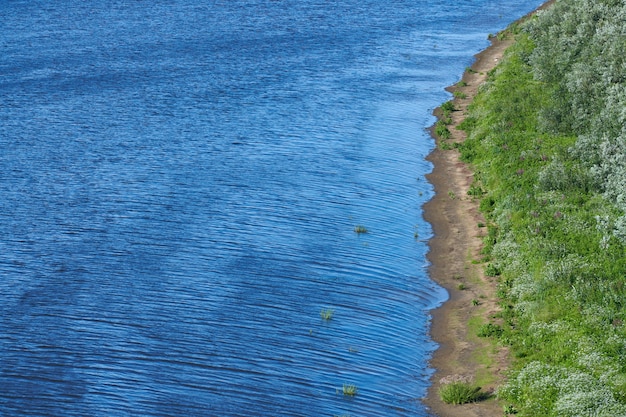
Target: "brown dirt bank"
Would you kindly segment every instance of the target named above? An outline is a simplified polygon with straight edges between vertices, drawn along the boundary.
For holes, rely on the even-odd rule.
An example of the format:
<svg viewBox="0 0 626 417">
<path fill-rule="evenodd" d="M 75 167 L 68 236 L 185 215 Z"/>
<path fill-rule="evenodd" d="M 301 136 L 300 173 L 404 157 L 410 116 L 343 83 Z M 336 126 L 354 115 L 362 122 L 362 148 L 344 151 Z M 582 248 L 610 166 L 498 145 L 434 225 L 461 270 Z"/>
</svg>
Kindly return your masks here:
<svg viewBox="0 0 626 417">
<path fill-rule="evenodd" d="M 442 150 L 437 138 L 437 148 L 426 158 L 434 164 L 433 172 L 426 177 L 434 185 L 435 197 L 424 206 L 424 218 L 432 224 L 434 236 L 429 242 L 430 250 L 428 258 L 431 263 L 430 272 L 432 279 L 447 289 L 451 298 L 439 308 L 432 312 L 431 336 L 440 346 L 429 363 L 436 371 L 432 379 L 432 384 L 424 401 L 434 415 L 444 417 L 502 417 L 503 407 L 493 398 L 473 404 L 449 405 L 442 402 L 438 394 L 441 378 L 457 375 L 473 378 L 481 384 L 484 391 L 491 392 L 503 382 L 508 364 L 507 350 L 476 336 L 476 323 L 486 322 L 498 309 L 495 280 L 484 275 L 484 264 L 475 262 L 481 259 L 482 238 L 487 231 L 478 225 L 485 222 L 478 209 L 478 202 L 466 194 L 473 181 L 473 173 L 468 165 L 460 161 L 457 149 Z M 463 119 L 480 85 L 486 80 L 487 73 L 496 66 L 513 40 L 509 36 L 503 40 L 492 38 L 492 45 L 478 55 L 470 71 L 466 71 L 463 76 L 464 86 L 451 86 L 446 89 L 453 92 L 457 89 L 465 94 L 466 98 L 455 98 L 453 102 L 456 110 L 452 114 L 452 124 L 448 126 L 452 135 L 448 143 L 465 141 L 465 133 L 455 128 Z M 539 8 L 548 7 L 555 0 L 551 0 Z M 438 108 L 434 115 L 441 115 Z"/>
</svg>

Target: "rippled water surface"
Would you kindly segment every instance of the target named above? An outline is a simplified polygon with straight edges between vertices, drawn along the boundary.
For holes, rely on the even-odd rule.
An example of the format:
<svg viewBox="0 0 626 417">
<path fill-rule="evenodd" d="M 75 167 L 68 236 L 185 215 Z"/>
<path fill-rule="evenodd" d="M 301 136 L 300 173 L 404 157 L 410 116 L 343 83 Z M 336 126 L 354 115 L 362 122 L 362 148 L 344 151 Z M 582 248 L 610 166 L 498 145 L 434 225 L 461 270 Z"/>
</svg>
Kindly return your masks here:
<svg viewBox="0 0 626 417">
<path fill-rule="evenodd" d="M 431 168 L 424 158 L 434 146 L 425 129 L 433 122 L 432 109 L 448 97 L 443 88 L 456 81 L 475 53 L 487 45 L 486 36 L 542 3 L 538 0 L 323 1 L 305 0 L 2 1 L 0 9 L 0 416 L 427 416 L 421 403 L 431 372 L 426 363 L 435 346 L 428 338 L 429 310 L 447 298 L 445 292 L 429 280 L 425 256 L 431 227 L 422 220 L 421 207 L 433 194 L 424 176 Z M 358 386 L 358 396 L 341 394 L 344 383 Z M 322 309 L 333 309 L 332 320 L 322 320 Z M 366 235 L 353 232 L 357 224 L 368 228 Z"/>
</svg>

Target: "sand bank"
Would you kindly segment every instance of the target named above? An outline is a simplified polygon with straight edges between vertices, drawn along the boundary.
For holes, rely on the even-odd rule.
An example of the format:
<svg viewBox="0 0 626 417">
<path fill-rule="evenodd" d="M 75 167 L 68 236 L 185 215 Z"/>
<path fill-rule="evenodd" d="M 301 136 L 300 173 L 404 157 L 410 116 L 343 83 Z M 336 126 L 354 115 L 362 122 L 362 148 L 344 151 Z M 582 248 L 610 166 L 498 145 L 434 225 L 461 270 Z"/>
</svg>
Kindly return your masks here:
<svg viewBox="0 0 626 417">
<path fill-rule="evenodd" d="M 434 415 L 445 417 L 502 417 L 503 408 L 495 399 L 459 406 L 445 404 L 439 399 L 438 392 L 441 378 L 454 375 L 470 377 L 482 382 L 483 391 L 491 392 L 503 382 L 508 364 L 508 353 L 505 348 L 493 346 L 489 341 L 476 336 L 476 323 L 483 323 L 498 310 L 495 279 L 484 276 L 484 264 L 476 262 L 481 259 L 482 238 L 487 233 L 482 225 L 486 223 L 478 209 L 479 202 L 466 194 L 473 181 L 473 173 L 468 165 L 460 161 L 457 149 L 441 150 L 440 140 L 436 138 L 438 147 L 426 158 L 434 164 L 433 172 L 426 177 L 433 184 L 436 195 L 424 207 L 424 218 L 432 224 L 434 236 L 429 242 L 430 250 L 428 258 L 431 263 L 430 276 L 449 291 L 450 299 L 432 313 L 431 337 L 440 345 L 429 364 L 436 370 L 427 396 L 424 401 Z M 502 40 L 493 37 L 491 46 L 477 55 L 470 72 L 466 70 L 462 78 L 463 85 L 447 87 L 449 92 L 460 91 L 467 97 L 453 99 L 455 109 L 449 129 L 452 135 L 448 143 L 465 141 L 465 133 L 455 128 L 462 121 L 468 106 L 475 96 L 480 85 L 485 82 L 488 73 L 501 59 L 507 47 L 514 41 L 510 35 Z M 538 9 L 548 7 L 555 0 L 550 0 Z M 434 115 L 441 115 L 438 108 Z"/>
</svg>

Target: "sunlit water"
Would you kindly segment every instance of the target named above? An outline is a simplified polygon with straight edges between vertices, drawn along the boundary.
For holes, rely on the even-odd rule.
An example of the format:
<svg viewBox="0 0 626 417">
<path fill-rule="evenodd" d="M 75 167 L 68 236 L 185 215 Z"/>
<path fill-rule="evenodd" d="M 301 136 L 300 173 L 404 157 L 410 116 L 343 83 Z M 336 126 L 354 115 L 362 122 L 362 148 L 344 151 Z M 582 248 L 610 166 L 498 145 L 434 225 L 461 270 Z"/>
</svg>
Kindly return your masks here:
<svg viewBox="0 0 626 417">
<path fill-rule="evenodd" d="M 431 110 L 448 97 L 444 87 L 457 81 L 474 54 L 487 45 L 487 36 L 542 3 L 536 0 L 392 1 L 238 1 L 2 1 L 0 9 L 0 416 L 427 416 L 421 402 L 431 374 L 427 362 L 436 346 L 429 338 L 429 311 L 446 299 L 446 293 L 429 279 L 425 257 L 431 228 L 423 221 L 421 207 L 433 194 L 424 177 L 432 168 L 424 159 L 434 145 L 426 130 L 433 121 Z M 358 386 L 355 398 L 341 394 L 344 383 Z M 335 311 L 330 321 L 319 316 L 322 308 Z M 357 224 L 368 228 L 366 235 L 353 232 Z"/>
</svg>

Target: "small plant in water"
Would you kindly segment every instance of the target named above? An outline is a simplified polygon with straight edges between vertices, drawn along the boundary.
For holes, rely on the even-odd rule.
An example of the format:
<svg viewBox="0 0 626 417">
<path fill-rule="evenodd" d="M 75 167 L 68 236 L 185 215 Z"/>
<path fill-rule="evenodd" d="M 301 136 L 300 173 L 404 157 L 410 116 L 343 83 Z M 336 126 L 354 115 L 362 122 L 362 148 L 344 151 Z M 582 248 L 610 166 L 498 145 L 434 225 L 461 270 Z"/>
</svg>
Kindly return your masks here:
<svg viewBox="0 0 626 417">
<path fill-rule="evenodd" d="M 332 309 L 322 309 L 320 313 L 321 318 L 326 321 L 328 321 L 332 319 L 334 314 L 334 310 Z"/>
<path fill-rule="evenodd" d="M 342 389 L 343 395 L 348 396 L 353 396 L 357 395 L 358 389 L 356 385 L 352 384 L 343 384 L 343 388 Z"/>
<path fill-rule="evenodd" d="M 485 398 L 485 393 L 481 392 L 481 388 L 473 384 L 471 378 L 465 377 L 458 375 L 454 375 L 443 378 L 440 382 L 439 394 L 442 401 L 449 404 L 462 404 L 479 401 Z"/>
<path fill-rule="evenodd" d="M 361 225 L 357 225 L 358 226 L 355 226 L 354 230 L 357 234 L 361 234 L 369 232 L 368 231 L 366 227 Z"/>
</svg>

